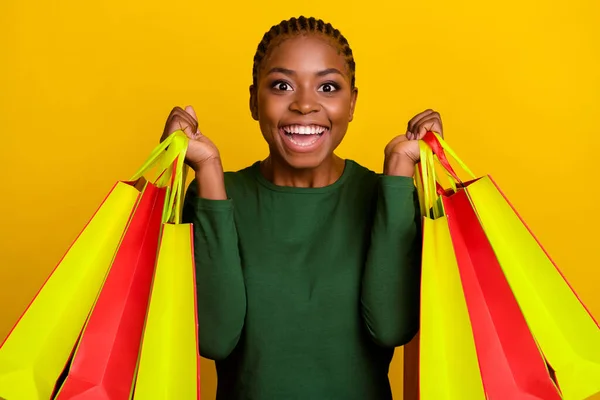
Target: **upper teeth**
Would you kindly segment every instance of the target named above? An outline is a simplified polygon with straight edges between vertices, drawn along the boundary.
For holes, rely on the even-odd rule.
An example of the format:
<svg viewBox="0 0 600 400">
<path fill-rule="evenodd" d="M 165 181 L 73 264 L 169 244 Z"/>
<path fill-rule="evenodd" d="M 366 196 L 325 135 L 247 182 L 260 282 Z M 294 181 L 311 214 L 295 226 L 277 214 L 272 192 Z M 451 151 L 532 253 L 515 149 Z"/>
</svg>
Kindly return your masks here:
<svg viewBox="0 0 600 400">
<path fill-rule="evenodd" d="M 320 134 L 324 132 L 326 128 L 322 126 L 312 125 L 308 126 L 296 125 L 284 126 L 283 129 L 286 133 L 295 134 L 305 134 L 309 135 L 314 134 Z"/>
</svg>

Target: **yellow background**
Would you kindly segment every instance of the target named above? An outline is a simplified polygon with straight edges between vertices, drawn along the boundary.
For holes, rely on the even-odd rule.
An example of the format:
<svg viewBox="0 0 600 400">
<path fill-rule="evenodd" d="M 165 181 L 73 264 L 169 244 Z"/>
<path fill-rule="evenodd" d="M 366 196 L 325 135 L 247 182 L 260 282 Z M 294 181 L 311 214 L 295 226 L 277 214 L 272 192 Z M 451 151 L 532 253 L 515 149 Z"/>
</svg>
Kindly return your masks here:
<svg viewBox="0 0 600 400">
<path fill-rule="evenodd" d="M 598 121 L 600 111 L 600 4 L 597 0 L 484 2 L 478 1 L 351 1 L 253 2 L 244 3 L 169 0 L 31 1 L 4 0 L 0 19 L 0 159 L 3 169 L 0 241 L 0 338 L 4 337 L 24 307 L 116 180 L 129 178 L 158 141 L 166 117 L 173 105 L 193 104 L 198 112 L 201 129 L 218 144 L 227 169 L 238 169 L 264 156 L 266 149 L 255 122 L 251 120 L 247 106 L 253 53 L 265 30 L 282 19 L 303 13 L 329 20 L 347 36 L 355 52 L 360 92 L 356 117 L 339 153 L 380 171 L 384 146 L 395 134 L 404 133 L 408 119 L 429 106 L 442 112 L 447 140 L 477 174 L 491 173 L 543 242 L 593 313 L 600 318 L 600 260 L 597 168 L 600 152 Z M 207 399 L 214 398 L 214 369 L 208 361 L 203 362 L 203 392 Z M 401 399 L 402 352 L 398 351 L 390 373 L 396 397 Z"/>
</svg>

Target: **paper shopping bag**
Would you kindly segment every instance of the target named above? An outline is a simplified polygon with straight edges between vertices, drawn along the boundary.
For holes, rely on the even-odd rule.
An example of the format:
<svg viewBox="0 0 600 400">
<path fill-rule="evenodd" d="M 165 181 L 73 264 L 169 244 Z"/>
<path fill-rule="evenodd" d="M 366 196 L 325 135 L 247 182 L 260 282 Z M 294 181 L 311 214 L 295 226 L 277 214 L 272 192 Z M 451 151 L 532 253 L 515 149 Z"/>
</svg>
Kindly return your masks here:
<svg viewBox="0 0 600 400">
<path fill-rule="evenodd" d="M 196 287 L 192 224 L 180 224 L 180 213 L 183 190 L 183 156 L 175 175 L 173 211 L 163 226 L 147 318 L 143 336 L 142 345 L 133 400 L 200 400 L 200 377 Z"/>
<path fill-rule="evenodd" d="M 481 223 L 532 332 L 545 356 L 555 373 L 558 384 L 565 400 L 583 400 L 594 394 L 600 393 L 600 328 L 556 266 L 490 177 L 484 177 L 467 188 L 468 192 Z"/>
<path fill-rule="evenodd" d="M 200 399 L 200 390 L 195 281 L 193 254 L 192 230 L 190 224 L 164 224 L 146 325 L 144 333 L 134 396 L 134 400 L 167 400 L 171 399 L 192 400 Z"/>
<path fill-rule="evenodd" d="M 106 280 L 83 332 L 65 381 L 55 400 L 84 399 L 94 399 L 129 400 L 133 384 L 156 258 L 164 205 L 166 189 L 147 183 L 138 206 L 135 211 L 114 259 Z"/>
<path fill-rule="evenodd" d="M 451 238 L 447 218 L 443 216 L 436 219 L 424 218 L 423 231 L 423 246 L 421 296 L 421 319 L 419 353 L 419 391 L 421 400 L 454 400 L 458 399 L 481 400 L 486 399 L 481 379 L 474 340 Z"/>
<path fill-rule="evenodd" d="M 147 183 L 111 266 L 109 273 L 83 332 L 65 381 L 58 394 L 56 400 L 85 399 L 92 400 L 97 399 L 128 400 L 131 396 L 154 271 L 161 227 L 163 221 L 167 192 L 176 193 L 170 186 L 174 183 L 173 169 L 177 167 L 176 160 L 185 156 L 187 141 L 175 133 L 159 146 L 160 151 L 153 151 L 147 161 L 132 179 L 138 179 L 155 167 L 159 176 L 155 184 Z"/>
<path fill-rule="evenodd" d="M 9 400 L 45 400 L 50 399 L 57 381 L 69 359 L 89 313 L 101 287 L 130 216 L 139 196 L 139 191 L 131 184 L 120 182 L 115 186 L 50 275 L 0 347 L 0 397 Z"/>
<path fill-rule="evenodd" d="M 490 176 L 483 176 L 466 185 L 462 184 L 446 157 L 446 152 L 460 164 L 465 166 L 438 135 L 429 133 L 424 140 L 433 151 L 450 176 L 461 186 L 466 186 L 465 190 L 481 225 L 523 314 L 529 328 L 539 347 L 554 373 L 562 396 L 567 400 L 582 400 L 600 392 L 600 328 L 538 241 L 494 182 Z"/>
<path fill-rule="evenodd" d="M 472 207 L 465 189 L 460 189 L 456 193 L 443 197 L 443 205 L 449 224 L 452 241 L 471 322 L 475 344 L 477 351 L 483 385 L 489 399 L 534 400 L 560 400 L 561 396 L 548 370 L 546 362 L 539 349 L 507 281 L 501 267 Z"/>
</svg>

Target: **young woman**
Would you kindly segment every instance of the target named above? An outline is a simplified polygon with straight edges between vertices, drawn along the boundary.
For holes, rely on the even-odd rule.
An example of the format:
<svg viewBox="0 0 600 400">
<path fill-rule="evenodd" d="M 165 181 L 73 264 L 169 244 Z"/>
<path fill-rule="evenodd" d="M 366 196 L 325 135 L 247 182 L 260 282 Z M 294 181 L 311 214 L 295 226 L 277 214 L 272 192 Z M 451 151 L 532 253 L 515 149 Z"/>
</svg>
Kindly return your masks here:
<svg viewBox="0 0 600 400">
<path fill-rule="evenodd" d="M 327 22 L 301 17 L 282 22 L 266 32 L 254 58 L 253 82 L 250 88 L 250 110 L 271 150 L 267 158 L 240 171 L 224 173 L 218 148 L 199 130 L 196 115 L 191 107 L 173 109 L 167 121 L 164 136 L 182 128 L 190 138 L 187 162 L 195 172 L 195 182 L 189 187 L 184 208 L 184 220 L 194 224 L 197 275 L 200 351 L 203 356 L 217 361 L 219 400 L 376 400 L 392 398 L 387 374 L 394 348 L 410 341 L 419 326 L 420 240 L 418 206 L 412 177 L 419 157 L 418 140 L 427 130 L 443 132 L 439 114 L 429 109 L 411 119 L 406 134 L 394 137 L 386 148 L 383 175 L 371 171 L 351 160 L 342 159 L 334 153 L 353 118 L 358 92 L 355 83 L 355 62 L 347 40 Z"/>
</svg>

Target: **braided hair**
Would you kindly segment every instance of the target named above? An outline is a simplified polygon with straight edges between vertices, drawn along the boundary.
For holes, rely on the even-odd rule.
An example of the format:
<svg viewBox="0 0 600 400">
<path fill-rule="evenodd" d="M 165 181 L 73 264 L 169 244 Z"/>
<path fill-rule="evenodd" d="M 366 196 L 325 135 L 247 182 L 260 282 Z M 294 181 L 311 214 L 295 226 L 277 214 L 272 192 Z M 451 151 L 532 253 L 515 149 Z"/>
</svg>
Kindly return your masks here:
<svg viewBox="0 0 600 400">
<path fill-rule="evenodd" d="M 257 83 L 258 73 L 261 63 L 267 54 L 271 45 L 276 39 L 283 38 L 310 33 L 316 33 L 321 34 L 337 42 L 339 48 L 339 52 L 344 55 L 350 73 L 351 83 L 351 87 L 355 88 L 355 63 L 352 51 L 346 38 L 336 29 L 332 25 L 314 17 L 307 18 L 301 15 L 299 18 L 292 18 L 281 22 L 277 25 L 272 26 L 269 31 L 265 33 L 258 47 L 254 57 L 253 68 L 253 84 L 256 88 Z"/>
</svg>

